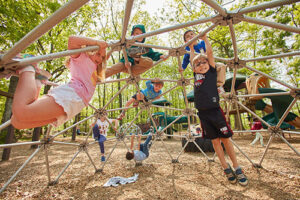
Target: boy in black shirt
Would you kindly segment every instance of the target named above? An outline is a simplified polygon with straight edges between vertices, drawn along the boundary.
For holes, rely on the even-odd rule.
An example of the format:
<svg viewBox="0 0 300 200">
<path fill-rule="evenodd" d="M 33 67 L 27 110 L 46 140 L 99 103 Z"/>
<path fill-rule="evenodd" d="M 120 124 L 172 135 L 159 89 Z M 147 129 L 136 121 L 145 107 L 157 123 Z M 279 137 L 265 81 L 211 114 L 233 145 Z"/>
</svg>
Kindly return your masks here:
<svg viewBox="0 0 300 200">
<path fill-rule="evenodd" d="M 238 179 L 239 185 L 245 186 L 248 184 L 248 180 L 242 171 L 237 162 L 236 155 L 232 144 L 229 138 L 231 137 L 233 133 L 231 129 L 227 123 L 223 112 L 220 107 L 219 102 L 219 97 L 217 88 L 216 84 L 217 80 L 217 73 L 215 67 L 215 63 L 212 48 L 205 34 L 201 39 L 205 41 L 207 55 L 201 54 L 195 56 L 195 54 L 191 52 L 191 60 L 193 60 L 192 65 L 194 73 L 194 91 L 195 99 L 194 97 L 195 106 L 197 109 L 203 131 L 203 137 L 211 139 L 215 151 L 220 161 L 226 175 L 228 179 L 231 183 L 236 183 Z M 230 158 L 232 162 L 235 171 L 234 173 L 232 169 L 228 163 L 226 162 L 223 149 L 221 145 L 221 141 L 224 144 L 226 151 Z"/>
</svg>

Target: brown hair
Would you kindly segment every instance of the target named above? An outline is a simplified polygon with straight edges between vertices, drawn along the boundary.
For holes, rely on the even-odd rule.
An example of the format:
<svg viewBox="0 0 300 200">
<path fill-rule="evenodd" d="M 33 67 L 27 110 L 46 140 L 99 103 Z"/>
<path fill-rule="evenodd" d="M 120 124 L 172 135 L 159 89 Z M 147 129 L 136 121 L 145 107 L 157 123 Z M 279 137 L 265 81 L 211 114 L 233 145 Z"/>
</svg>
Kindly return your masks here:
<svg viewBox="0 0 300 200">
<path fill-rule="evenodd" d="M 127 152 L 126 155 L 126 159 L 128 160 L 132 160 L 134 157 L 134 153 L 132 152 Z"/>
<path fill-rule="evenodd" d="M 162 81 L 158 81 L 160 82 L 156 82 L 152 83 L 155 84 L 164 86 L 164 82 Z"/>
<path fill-rule="evenodd" d="M 188 30 L 184 32 L 183 37 L 185 43 L 186 41 L 186 37 L 185 39 L 186 34 L 190 32 L 195 32 L 191 30 Z"/>
</svg>

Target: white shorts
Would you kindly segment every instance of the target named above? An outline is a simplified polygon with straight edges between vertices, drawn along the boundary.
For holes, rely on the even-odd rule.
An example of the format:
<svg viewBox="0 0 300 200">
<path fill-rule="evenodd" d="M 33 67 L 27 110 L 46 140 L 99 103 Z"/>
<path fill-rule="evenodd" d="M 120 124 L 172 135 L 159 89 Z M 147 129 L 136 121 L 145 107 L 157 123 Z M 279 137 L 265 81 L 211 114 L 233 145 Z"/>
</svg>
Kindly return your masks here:
<svg viewBox="0 0 300 200">
<path fill-rule="evenodd" d="M 77 94 L 74 89 L 70 87 L 67 85 L 61 85 L 59 86 L 54 88 L 49 91 L 47 95 L 53 97 L 56 103 L 60 105 L 64 110 L 64 112 L 67 114 L 57 117 L 57 121 L 52 123 L 53 126 L 57 127 L 62 124 L 66 121 L 70 120 L 72 118 L 82 110 L 85 106 L 84 102 L 82 100 Z"/>
</svg>

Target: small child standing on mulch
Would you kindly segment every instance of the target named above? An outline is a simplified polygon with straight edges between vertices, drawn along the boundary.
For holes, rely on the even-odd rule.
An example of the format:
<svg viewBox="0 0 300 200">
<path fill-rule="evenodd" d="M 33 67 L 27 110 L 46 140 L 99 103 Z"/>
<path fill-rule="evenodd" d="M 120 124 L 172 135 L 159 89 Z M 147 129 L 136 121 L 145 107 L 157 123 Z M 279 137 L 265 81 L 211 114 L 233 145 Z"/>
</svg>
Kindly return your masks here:
<svg viewBox="0 0 300 200">
<path fill-rule="evenodd" d="M 251 128 L 251 130 L 258 130 L 262 129 L 262 125 L 260 121 L 259 122 L 258 118 L 254 118 L 253 121 Z M 260 141 L 260 143 L 262 147 L 264 147 L 263 138 L 263 137 L 260 132 L 256 132 L 256 136 L 254 140 L 252 141 L 250 145 L 252 145 L 253 146 L 259 139 Z"/>
</svg>

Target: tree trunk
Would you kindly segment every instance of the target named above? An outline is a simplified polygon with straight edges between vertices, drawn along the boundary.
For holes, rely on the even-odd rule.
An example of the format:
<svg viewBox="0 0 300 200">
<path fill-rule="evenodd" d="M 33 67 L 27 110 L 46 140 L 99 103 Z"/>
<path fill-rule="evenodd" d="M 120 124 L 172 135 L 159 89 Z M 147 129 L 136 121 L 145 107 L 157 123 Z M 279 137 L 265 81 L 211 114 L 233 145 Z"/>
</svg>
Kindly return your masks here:
<svg viewBox="0 0 300 200">
<path fill-rule="evenodd" d="M 6 144 L 14 142 L 14 127 L 11 125 L 5 129 L 1 131 L 1 138 L 4 138 L 5 136 L 5 140 L 0 143 L 4 143 L 3 142 Z M 2 118 L 1 124 L 2 124 L 10 119 L 12 114 L 12 106 L 13 98 L 7 98 L 5 104 L 5 109 Z M 18 81 L 18 77 L 14 77 L 14 76 L 10 78 L 10 81 L 8 93 L 14 94 L 17 86 Z M 5 148 L 3 151 L 2 158 L 3 162 L 5 160 L 9 160 L 11 148 Z"/>
<path fill-rule="evenodd" d="M 14 132 L 15 128 L 11 125 L 9 127 L 8 125 L 7 132 L 5 139 L 5 144 L 9 144 L 15 142 L 13 141 L 14 139 Z M 4 148 L 2 156 L 2 161 L 6 161 L 9 160 L 11 149 L 12 148 Z"/>
<path fill-rule="evenodd" d="M 2 118 L 1 124 L 5 123 L 7 121 L 11 118 L 12 112 L 12 106 L 13 98 L 6 98 L 5 107 L 5 109 Z M 9 86 L 8 93 L 13 94 L 15 93 L 16 88 L 18 81 L 18 77 L 13 77 L 15 76 L 11 77 Z M 1 143 L 5 142 L 3 140 L 4 139 L 7 132 L 8 132 L 7 128 L 3 130 L 2 129 L 0 138 L 4 138 L 2 139 Z"/>
<path fill-rule="evenodd" d="M 39 141 L 41 133 L 42 133 L 42 127 L 38 127 L 34 128 L 32 139 L 32 141 Z M 31 145 L 31 149 L 35 149 L 39 146 L 35 144 L 33 145 Z"/>
<path fill-rule="evenodd" d="M 72 141 L 75 141 L 76 139 L 76 127 L 75 125 L 72 129 Z M 80 113 L 78 113 L 75 117 L 73 125 L 79 121 L 80 117 Z"/>
</svg>

